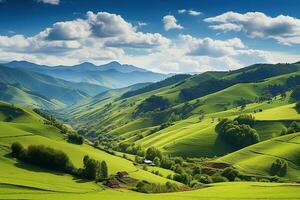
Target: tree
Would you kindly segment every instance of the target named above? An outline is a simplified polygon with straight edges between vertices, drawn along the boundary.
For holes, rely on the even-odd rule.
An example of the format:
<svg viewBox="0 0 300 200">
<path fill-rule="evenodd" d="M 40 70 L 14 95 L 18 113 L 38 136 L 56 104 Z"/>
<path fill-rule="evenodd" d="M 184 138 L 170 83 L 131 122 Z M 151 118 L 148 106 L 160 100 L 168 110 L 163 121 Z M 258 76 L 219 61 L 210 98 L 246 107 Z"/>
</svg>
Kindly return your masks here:
<svg viewBox="0 0 300 200">
<path fill-rule="evenodd" d="M 156 166 L 160 166 L 161 164 L 160 159 L 157 157 L 155 157 L 153 161 L 153 162 Z"/>
<path fill-rule="evenodd" d="M 252 128 L 248 125 L 243 124 L 239 125 L 238 121 L 233 121 L 229 119 L 222 119 L 218 124 L 215 129 L 216 131 L 219 135 L 226 143 L 231 144 L 234 148 L 239 149 L 256 143 L 259 142 L 259 136 L 256 130 Z"/>
<path fill-rule="evenodd" d="M 97 175 L 97 170 L 98 170 L 100 165 L 99 162 L 100 161 L 97 161 L 91 158 L 87 155 L 85 155 L 83 159 L 83 162 L 84 166 L 82 174 L 85 178 L 93 180 L 96 179 Z"/>
<path fill-rule="evenodd" d="M 234 181 L 235 179 L 239 174 L 240 173 L 236 170 L 229 167 L 227 168 L 223 171 L 221 175 L 225 177 L 230 181 Z"/>
<path fill-rule="evenodd" d="M 137 109 L 137 113 L 145 113 L 151 111 L 153 111 L 157 109 L 162 110 L 166 109 L 170 104 L 169 100 L 164 98 L 160 96 L 152 95 L 152 96 L 146 99 L 139 105 Z"/>
<path fill-rule="evenodd" d="M 275 175 L 281 176 L 281 177 L 285 175 L 286 174 L 288 165 L 286 161 L 282 159 L 276 159 L 272 164 L 270 170 L 270 175 L 274 176 Z"/>
<path fill-rule="evenodd" d="M 300 99 L 300 86 L 298 86 L 292 91 L 291 96 L 294 100 L 299 101 Z"/>
<path fill-rule="evenodd" d="M 14 142 L 11 146 L 12 155 L 17 158 L 20 158 L 22 153 L 25 151 L 24 147 L 18 142 Z"/>
<path fill-rule="evenodd" d="M 108 169 L 107 165 L 105 161 L 102 161 L 101 164 L 101 177 L 102 179 L 106 179 L 108 176 Z"/>
<path fill-rule="evenodd" d="M 300 101 L 296 103 L 295 108 L 300 115 Z"/>
<path fill-rule="evenodd" d="M 147 149 L 146 154 L 146 159 L 149 160 L 153 161 L 155 157 L 158 157 L 160 160 L 162 157 L 162 156 L 161 152 L 157 149 L 153 147 L 151 147 Z"/>
<path fill-rule="evenodd" d="M 76 134 L 68 134 L 67 137 L 67 141 L 71 143 L 78 144 L 80 145 L 83 144 L 84 140 L 83 136 Z"/>
<path fill-rule="evenodd" d="M 240 124 L 245 124 L 250 126 L 253 127 L 255 123 L 255 117 L 252 115 L 251 115 L 244 114 L 240 115 L 236 118 L 233 120 L 236 121 Z"/>
</svg>

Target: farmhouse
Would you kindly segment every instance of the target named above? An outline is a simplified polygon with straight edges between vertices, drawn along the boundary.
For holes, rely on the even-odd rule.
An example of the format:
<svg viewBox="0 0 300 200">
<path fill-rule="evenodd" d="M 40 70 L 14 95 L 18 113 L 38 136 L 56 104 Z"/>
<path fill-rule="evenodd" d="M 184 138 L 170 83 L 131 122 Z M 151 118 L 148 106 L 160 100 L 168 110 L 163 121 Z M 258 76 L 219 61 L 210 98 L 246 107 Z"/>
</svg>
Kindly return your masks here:
<svg viewBox="0 0 300 200">
<path fill-rule="evenodd" d="M 129 177 L 129 174 L 125 171 L 120 171 L 122 172 L 117 172 L 116 176 L 119 178 L 124 178 Z"/>
<path fill-rule="evenodd" d="M 154 161 L 148 160 L 145 159 L 144 162 L 144 164 L 151 165 L 151 166 L 155 166 L 156 165 L 152 162 Z"/>
</svg>

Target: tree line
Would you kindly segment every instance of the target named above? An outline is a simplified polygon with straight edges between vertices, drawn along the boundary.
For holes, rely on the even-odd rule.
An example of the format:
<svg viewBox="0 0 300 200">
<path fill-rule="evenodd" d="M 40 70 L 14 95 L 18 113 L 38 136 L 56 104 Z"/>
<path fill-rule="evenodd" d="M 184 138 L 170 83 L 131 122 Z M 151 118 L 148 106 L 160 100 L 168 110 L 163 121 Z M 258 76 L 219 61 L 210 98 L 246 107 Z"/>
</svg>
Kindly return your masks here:
<svg viewBox="0 0 300 200">
<path fill-rule="evenodd" d="M 50 147 L 47 147 L 43 145 L 30 145 L 26 148 L 18 142 L 16 142 L 11 145 L 11 154 L 16 158 L 24 162 L 32 164 L 46 169 L 67 173 L 81 177 L 86 179 L 98 181 L 102 181 L 108 178 L 108 168 L 106 162 L 104 161 L 101 162 L 92 158 L 87 155 L 83 157 L 83 168 L 77 169 L 72 163 L 69 158 L 67 154 L 62 151 L 54 149 Z"/>
</svg>

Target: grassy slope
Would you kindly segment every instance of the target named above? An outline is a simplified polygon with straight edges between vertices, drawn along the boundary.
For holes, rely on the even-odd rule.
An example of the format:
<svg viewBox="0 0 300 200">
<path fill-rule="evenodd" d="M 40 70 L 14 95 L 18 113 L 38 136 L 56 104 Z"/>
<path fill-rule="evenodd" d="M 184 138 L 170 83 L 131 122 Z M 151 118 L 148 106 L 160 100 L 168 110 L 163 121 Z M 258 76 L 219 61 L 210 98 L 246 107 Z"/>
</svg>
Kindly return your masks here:
<svg viewBox="0 0 300 200">
<path fill-rule="evenodd" d="M 63 139 L 63 135 L 61 135 L 57 129 L 51 126 L 47 126 L 43 125 L 43 119 L 34 113 L 29 109 L 22 109 L 12 122 L 4 122 L 5 116 L 8 112 L 15 112 L 9 104 L 0 103 L 0 128 L 0 168 L 6 170 L 0 170 L 0 182 L 3 184 L 21 185 L 25 187 L 36 187 L 47 190 L 62 190 L 68 192 L 76 191 L 95 190 L 100 188 L 93 183 L 80 180 L 74 180 L 73 176 L 51 172 L 26 164 L 17 161 L 9 156 L 9 148 L 12 143 L 18 141 L 25 145 L 36 144 L 43 144 L 58 149 L 60 149 L 67 153 L 76 167 L 82 167 L 82 159 L 85 154 L 100 160 L 106 160 L 109 169 L 109 173 L 113 174 L 119 171 L 125 171 L 129 172 L 130 176 L 137 179 L 145 179 L 151 182 L 160 183 L 164 183 L 168 180 L 166 179 L 135 167 L 131 162 L 122 158 L 108 154 L 85 144 L 80 146 L 68 143 Z M 56 185 L 58 187 L 52 187 Z"/>
<path fill-rule="evenodd" d="M 222 200 L 237 199 L 237 194 L 239 199 L 251 200 L 256 199 L 284 199 L 295 200 L 300 198 L 299 189 L 299 185 L 291 184 L 261 183 L 248 183 L 236 182 L 234 183 L 226 183 L 212 184 L 208 187 L 198 190 L 185 192 L 161 194 L 142 194 L 133 192 L 125 191 L 108 190 L 100 191 L 78 192 L 68 193 L 60 192 L 40 191 L 34 188 L 22 188 L 20 187 L 0 185 L 0 194 L 0 198 L 9 199 L 43 199 L 47 200 L 52 199 L 60 199 L 71 200 L 78 199 L 82 200 L 95 199 L 132 200 L 138 200 L 142 199 L 151 200 L 214 200 Z"/>
<path fill-rule="evenodd" d="M 279 137 L 247 147 L 238 151 L 232 153 L 218 159 L 217 161 L 229 163 L 233 165 L 242 171 L 253 174 L 264 175 L 269 175 L 269 171 L 272 163 L 278 158 L 285 159 L 288 163 L 288 169 L 287 174 L 285 177 L 291 180 L 300 180 L 300 133 L 297 133 L 288 135 Z"/>
<path fill-rule="evenodd" d="M 122 100 L 107 100 L 99 104 L 93 105 L 92 108 L 74 112 L 79 121 L 75 121 L 80 123 L 88 121 L 88 126 L 92 129 L 97 128 L 100 132 L 121 137 L 121 141 L 134 142 L 145 147 L 154 146 L 160 148 L 173 155 L 194 157 L 205 156 L 209 157 L 223 155 L 232 150 L 221 141 L 217 139 L 217 134 L 213 131 L 217 120 L 212 123 L 212 117 L 216 118 L 223 117 L 234 117 L 242 113 L 253 113 L 254 110 L 263 109 L 263 112 L 254 114 L 259 121 L 255 127 L 258 131 L 263 141 L 279 135 L 281 131 L 287 123 L 286 120 L 291 120 L 299 118 L 300 116 L 293 108 L 294 104 L 289 104 L 289 98 L 283 100 L 278 98 L 270 103 L 266 102 L 249 104 L 243 111 L 235 107 L 234 102 L 242 97 L 251 100 L 264 94 L 266 87 L 270 84 L 278 84 L 283 83 L 288 77 L 300 74 L 300 72 L 295 72 L 270 78 L 258 83 L 241 83 L 198 99 L 205 104 L 197 107 L 192 111 L 193 115 L 187 119 L 176 122 L 176 124 L 170 127 L 149 135 L 149 130 L 154 128 L 155 124 L 154 122 L 155 118 L 145 116 L 132 119 L 131 114 L 142 100 L 154 94 L 161 95 L 175 102 L 178 89 L 173 86 L 170 86 Z M 196 76 L 188 79 L 184 85 L 192 85 L 199 81 Z M 199 122 L 198 118 L 200 110 L 206 113 L 203 121 Z M 135 136 L 137 133 L 143 135 L 142 140 Z M 191 104 L 197 104 L 197 99 L 188 102 Z M 183 104 L 175 104 L 174 107 L 178 107 L 183 106 Z M 110 101 L 112 103 L 109 108 L 105 107 Z M 178 86 L 180 89 L 184 84 Z"/>
</svg>

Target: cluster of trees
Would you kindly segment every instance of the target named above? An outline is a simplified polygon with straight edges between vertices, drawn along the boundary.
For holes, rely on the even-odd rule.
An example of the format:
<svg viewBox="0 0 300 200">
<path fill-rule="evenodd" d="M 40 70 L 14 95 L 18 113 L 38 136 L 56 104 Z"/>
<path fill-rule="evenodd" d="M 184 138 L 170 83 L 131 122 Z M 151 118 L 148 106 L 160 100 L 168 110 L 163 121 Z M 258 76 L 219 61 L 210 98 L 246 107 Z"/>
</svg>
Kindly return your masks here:
<svg viewBox="0 0 300 200">
<path fill-rule="evenodd" d="M 267 89 L 268 94 L 269 94 L 272 96 L 282 95 L 284 98 L 286 95 L 285 93 L 290 90 L 292 91 L 291 96 L 292 99 L 297 101 L 300 100 L 300 76 L 292 76 L 287 79 L 284 84 L 278 84 L 268 85 L 266 89 Z"/>
<path fill-rule="evenodd" d="M 234 82 L 226 80 L 211 79 L 203 82 L 202 82 L 198 85 L 193 87 L 181 89 L 180 94 L 179 94 L 181 99 L 186 101 L 202 97 L 203 96 L 219 91 L 231 86 L 235 83 Z"/>
<path fill-rule="evenodd" d="M 282 130 L 281 135 L 291 134 L 293 133 L 300 132 L 300 122 L 293 121 L 289 126 L 287 129 Z"/>
<path fill-rule="evenodd" d="M 170 104 L 170 102 L 166 99 L 160 96 L 152 95 L 152 96 L 146 99 L 138 105 L 136 113 L 145 113 L 150 111 L 159 110 L 163 110 L 167 108 Z"/>
<path fill-rule="evenodd" d="M 154 83 L 140 89 L 127 92 L 121 96 L 121 99 L 127 98 L 133 96 L 144 93 L 158 89 L 164 87 L 171 85 L 180 81 L 182 81 L 190 77 L 191 77 L 191 75 L 185 74 L 178 74 L 161 81 Z"/>
<path fill-rule="evenodd" d="M 62 123 L 59 121 L 53 116 L 48 114 L 42 110 L 36 108 L 34 109 L 33 110 L 33 111 L 47 120 L 47 121 L 44 122 L 45 124 L 54 126 L 54 127 L 58 128 L 61 132 L 61 133 L 65 134 L 69 132 L 68 128 Z"/>
<path fill-rule="evenodd" d="M 270 170 L 270 175 L 274 176 L 275 175 L 282 177 L 286 174 L 288 165 L 286 161 L 281 159 L 276 159 L 272 164 Z"/>
<path fill-rule="evenodd" d="M 236 118 L 233 120 L 238 122 L 238 124 L 245 124 L 251 126 L 249 127 L 253 127 L 254 126 L 256 121 L 254 116 L 253 115 L 243 114 L 241 115 L 240 115 Z"/>
<path fill-rule="evenodd" d="M 80 135 L 76 134 L 68 134 L 67 137 L 67 141 L 71 143 L 78 144 L 80 145 L 83 144 L 84 140 L 84 137 Z"/>
<path fill-rule="evenodd" d="M 299 101 L 300 99 L 300 86 L 298 86 L 294 89 L 293 90 L 291 94 L 291 96 L 294 100 Z"/>
<path fill-rule="evenodd" d="M 87 179 L 91 180 L 100 181 L 105 180 L 108 176 L 108 168 L 106 162 L 104 161 L 101 162 L 93 159 L 86 155 L 83 159 L 83 168 L 78 169 L 74 167 L 68 156 L 62 151 L 58 150 L 42 145 L 30 145 L 27 149 L 23 147 L 20 143 L 16 142 L 11 145 L 11 152 L 14 157 L 22 161 L 44 168 L 51 170 L 72 174 Z"/>
<path fill-rule="evenodd" d="M 179 190 L 178 186 L 174 183 L 169 182 L 165 182 L 167 183 L 163 185 L 162 184 L 158 184 L 150 183 L 146 181 L 140 181 L 136 186 L 136 191 L 144 193 L 159 193 L 170 192 L 174 192 L 179 191 Z"/>
<path fill-rule="evenodd" d="M 300 112 L 300 101 L 296 103 L 295 108 L 299 114 Z"/>
<path fill-rule="evenodd" d="M 27 149 L 23 147 L 20 143 L 16 142 L 11 145 L 11 149 L 12 153 L 13 156 L 25 162 L 27 162 L 47 169 L 64 172 L 69 173 L 73 173 L 74 171 L 74 167 L 69 158 L 65 153 L 59 150 L 56 150 L 52 148 L 41 145 L 30 145 Z"/>
<path fill-rule="evenodd" d="M 102 181 L 108 178 L 108 168 L 106 162 L 104 161 L 101 162 L 92 158 L 90 158 L 87 154 L 83 159 L 83 168 L 78 170 L 79 174 L 80 175 L 85 178 L 87 179 L 94 180 L 97 182 L 100 181 Z"/>
<path fill-rule="evenodd" d="M 259 136 L 256 130 L 250 127 L 255 123 L 255 119 L 251 116 L 243 115 L 241 116 L 240 116 L 234 120 L 226 119 L 222 119 L 218 124 L 216 127 L 216 131 L 223 140 L 227 143 L 231 145 L 236 149 L 244 148 L 245 147 L 256 143 L 259 142 Z"/>
</svg>

